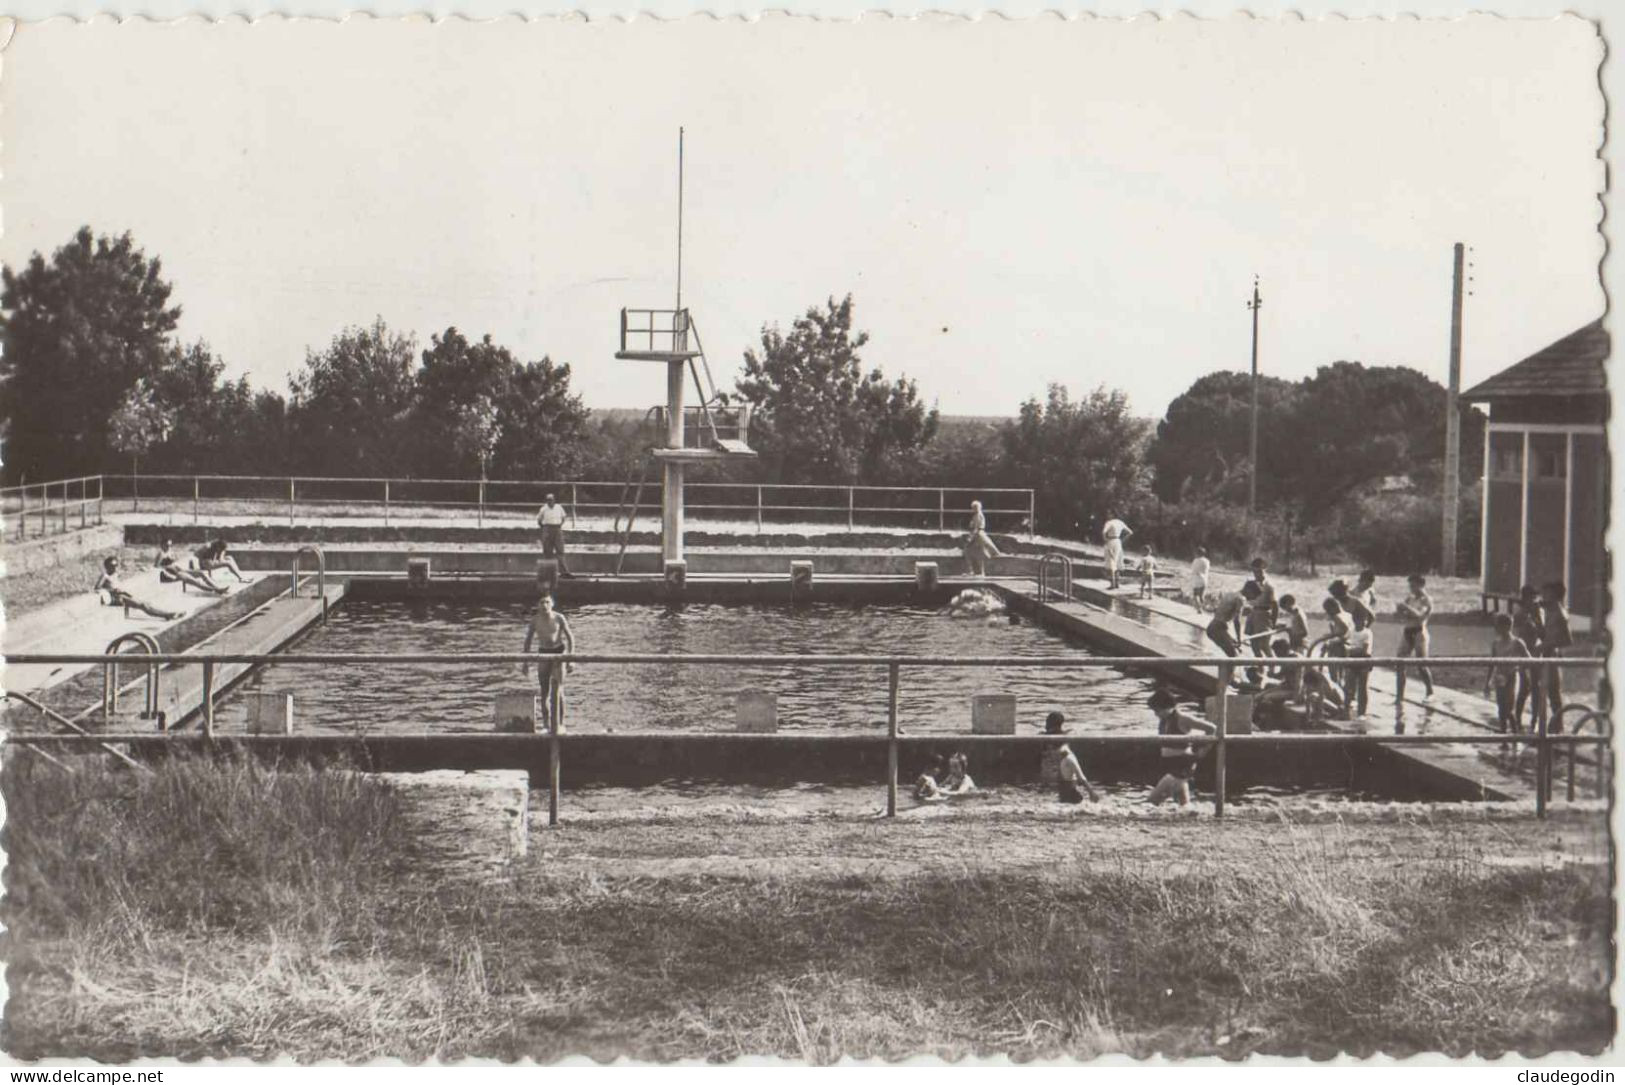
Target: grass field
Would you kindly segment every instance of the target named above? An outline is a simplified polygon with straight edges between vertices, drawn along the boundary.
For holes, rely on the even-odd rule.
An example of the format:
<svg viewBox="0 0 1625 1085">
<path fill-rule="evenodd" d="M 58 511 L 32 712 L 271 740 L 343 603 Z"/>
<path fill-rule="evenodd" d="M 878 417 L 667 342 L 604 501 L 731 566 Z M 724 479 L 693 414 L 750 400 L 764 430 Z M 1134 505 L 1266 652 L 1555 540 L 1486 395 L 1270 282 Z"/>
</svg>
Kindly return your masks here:
<svg viewBox="0 0 1625 1085">
<path fill-rule="evenodd" d="M 4 1044 L 15 1056 L 291 1056 L 302 1059 L 612 1056 L 727 1059 L 749 1053 L 808 1059 L 1009 1053 L 1014 1056 L 1375 1052 L 1599 1051 L 1613 1037 L 1610 875 L 1605 865 L 1541 860 L 1560 840 L 1552 823 L 1478 823 L 1347 828 L 1175 820 L 1157 825 L 994 823 L 608 824 L 537 833 L 532 858 L 499 884 L 458 882 L 402 867 L 392 797 L 360 776 L 180 762 L 143 777 L 85 763 L 71 774 L 13 749 L 5 767 L 9 984 Z M 850 852 L 880 856 L 879 864 L 822 871 L 799 859 Z M 1044 840 L 1032 862 L 1005 862 L 998 841 Z M 673 855 L 719 859 L 707 873 Z M 1167 862 L 1174 841 L 1190 861 Z"/>
</svg>

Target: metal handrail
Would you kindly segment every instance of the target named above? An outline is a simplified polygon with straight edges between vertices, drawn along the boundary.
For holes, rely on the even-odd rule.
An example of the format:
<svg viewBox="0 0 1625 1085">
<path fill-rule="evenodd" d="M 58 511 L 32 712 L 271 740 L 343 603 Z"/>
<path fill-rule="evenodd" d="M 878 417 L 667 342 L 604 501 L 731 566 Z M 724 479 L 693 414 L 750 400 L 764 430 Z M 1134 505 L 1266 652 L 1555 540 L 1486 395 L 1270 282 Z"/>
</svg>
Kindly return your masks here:
<svg viewBox="0 0 1625 1085">
<path fill-rule="evenodd" d="M 1053 559 L 1059 564 L 1062 583 L 1060 594 L 1063 599 L 1070 601 L 1073 596 L 1073 562 L 1069 556 L 1057 551 L 1049 551 L 1041 557 L 1038 570 L 1038 597 L 1040 602 L 1047 600 L 1049 587 L 1048 576 L 1048 567 Z"/>
<path fill-rule="evenodd" d="M 1606 769 L 1611 758 L 1612 723 L 1608 712 L 1581 704 L 1568 704 L 1557 713 L 1557 720 L 1561 721 L 1568 713 L 1577 713 L 1579 717 L 1569 730 L 1570 735 L 1579 735 L 1587 723 L 1591 723 L 1600 737 L 1610 740 L 1608 744 L 1598 746 L 1596 758 L 1596 793 L 1600 797 L 1605 794 Z M 1574 801 L 1576 788 L 1576 768 L 1575 745 L 1569 744 L 1567 756 L 1566 790 L 1568 801 Z"/>
<path fill-rule="evenodd" d="M 116 637 L 107 647 L 104 654 L 103 685 L 103 710 L 104 722 L 110 723 L 118 708 L 121 689 L 118 680 L 118 669 L 121 657 L 127 657 L 130 653 L 122 651 L 124 644 L 139 645 L 146 660 L 146 680 L 143 718 L 157 718 L 159 714 L 160 659 L 161 649 L 155 638 L 143 632 L 127 632 Z"/>
<path fill-rule="evenodd" d="M 1151 666 L 1176 665 L 1243 670 L 1255 657 L 1176 656 L 926 656 L 887 654 L 693 654 L 581 653 L 540 656 L 536 653 L 242 653 L 156 653 L 152 660 L 161 663 L 214 661 L 223 663 L 366 664 L 399 663 L 525 663 L 541 658 L 551 662 L 564 661 L 589 664 L 720 665 L 726 664 L 839 666 L 996 667 L 1002 666 L 1144 668 Z M 17 653 L 5 657 L 13 665 L 105 663 L 110 657 L 101 653 Z M 1315 668 L 1348 663 L 1347 657 L 1256 657 L 1270 668 Z M 1485 655 L 1428 657 L 1429 666 L 1486 666 L 1506 658 Z M 1597 657 L 1559 657 L 1539 660 L 1540 665 L 1569 669 L 1601 669 L 1608 661 Z M 1416 656 L 1400 657 L 1358 657 L 1359 664 L 1370 667 L 1416 666 Z"/>
<path fill-rule="evenodd" d="M 303 544 L 296 550 L 292 560 L 292 578 L 289 594 L 291 598 L 298 598 L 300 594 L 300 578 L 302 557 L 307 554 L 313 555 L 316 561 L 317 592 L 321 602 L 321 621 L 325 623 L 327 619 L 328 603 L 325 587 L 325 557 L 320 547 L 314 544 Z"/>
<path fill-rule="evenodd" d="M 119 483 L 139 481 L 148 491 L 147 502 L 191 502 L 194 523 L 202 519 L 201 506 L 208 501 L 235 500 L 284 506 L 289 523 L 297 523 L 299 507 L 376 507 L 386 520 L 411 508 L 472 509 L 481 520 L 488 510 L 527 510 L 536 500 L 499 500 L 503 493 L 520 487 L 535 493 L 564 490 L 570 492 L 569 508 L 607 512 L 622 507 L 613 497 L 622 481 L 441 478 L 348 477 L 284 475 L 150 474 L 95 476 L 98 493 L 85 504 L 95 504 L 100 519 L 106 479 Z M 1036 491 L 1009 487 L 901 486 L 744 482 L 698 482 L 687 484 L 691 512 L 732 514 L 761 524 L 768 514 L 845 516 L 852 527 L 860 517 L 915 520 L 936 518 L 938 530 L 947 530 L 948 515 L 964 499 L 977 495 L 985 500 L 984 514 L 991 520 L 1009 518 L 1001 528 L 1035 532 Z M 376 495 L 325 497 L 317 495 L 324 486 L 377 487 Z M 403 499 L 401 491 L 437 487 L 463 487 L 467 493 Z M 247 496 L 217 491 L 231 484 L 264 486 L 264 492 Z M 829 494 L 828 498 L 815 497 L 808 503 L 772 499 L 778 495 Z M 152 494 L 153 487 L 184 482 L 183 493 Z M 578 494 L 596 489 L 605 493 L 604 501 L 579 501 Z M 911 495 L 933 495 L 937 500 L 914 505 L 900 503 Z M 59 502 L 50 504 L 49 511 L 67 515 Z M 737 503 L 725 499 L 731 491 L 745 498 Z M 1013 497 L 1009 504 L 995 504 L 995 499 Z M 205 482 L 217 492 L 205 496 Z M 29 507 L 23 519 L 37 511 Z M 46 487 L 63 485 L 53 480 Z"/>
<path fill-rule="evenodd" d="M 160 653 L 150 656 L 149 663 L 179 662 L 204 664 L 206 734 L 212 738 L 209 677 L 219 663 L 268 663 L 327 666 L 364 664 L 543 663 L 698 665 L 885 666 L 889 677 L 888 732 L 874 738 L 888 743 L 888 813 L 896 813 L 898 745 L 910 741 L 941 741 L 941 736 L 901 736 L 898 726 L 897 692 L 901 668 L 1016 666 L 1065 667 L 1145 667 L 1149 661 L 1143 656 L 960 657 L 883 655 L 769 655 L 577 653 L 484 653 L 373 654 Z M 1551 749 L 1612 742 L 1612 735 L 1550 734 L 1544 726 L 1537 734 L 1517 737 L 1501 734 L 1439 735 L 1403 734 L 1228 734 L 1228 696 L 1214 699 L 1214 734 L 1091 736 L 1091 741 L 1177 744 L 1215 750 L 1214 816 L 1224 816 L 1228 746 L 1236 744 L 1313 745 L 1490 745 L 1518 739 L 1534 745 L 1539 756 L 1535 791 L 1537 817 L 1545 818 L 1550 788 Z M 1242 659 L 1205 656 L 1159 657 L 1153 662 L 1215 668 L 1218 687 L 1228 688 L 1231 675 Z M 549 824 L 557 824 L 561 733 L 554 727 L 543 737 L 549 743 L 550 781 Z M 22 653 L 10 659 L 14 664 L 116 663 L 115 656 Z M 1272 667 L 1321 668 L 1332 664 L 1334 659 L 1272 658 Z M 1593 669 L 1605 666 L 1606 660 L 1557 658 L 1548 662 L 1552 667 Z M 1482 666 L 1490 656 L 1433 658 L 1432 665 Z M 1374 657 L 1364 661 L 1371 666 L 1395 666 L 1415 661 L 1407 657 Z M 1025 736 L 1036 743 L 1067 741 L 1063 736 Z M 30 735 L 12 735 L 12 741 L 29 741 Z M 467 736 L 444 736 L 452 741 L 465 741 Z M 63 736 L 42 736 L 61 741 Z"/>
</svg>

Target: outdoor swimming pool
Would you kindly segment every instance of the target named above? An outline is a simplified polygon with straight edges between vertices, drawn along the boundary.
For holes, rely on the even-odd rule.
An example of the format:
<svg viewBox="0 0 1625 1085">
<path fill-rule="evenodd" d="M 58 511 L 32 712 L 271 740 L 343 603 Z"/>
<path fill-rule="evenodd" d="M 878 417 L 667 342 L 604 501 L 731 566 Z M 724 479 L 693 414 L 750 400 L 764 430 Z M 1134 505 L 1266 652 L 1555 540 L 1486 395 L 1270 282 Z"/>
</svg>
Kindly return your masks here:
<svg viewBox="0 0 1625 1085">
<path fill-rule="evenodd" d="M 765 605 L 595 603 L 564 607 L 580 652 L 674 654 L 833 654 L 989 656 L 1090 655 L 1083 643 L 1022 621 L 953 618 L 934 608 L 902 605 Z M 568 725 L 572 731 L 732 731 L 736 692 L 755 688 L 777 694 L 781 731 L 830 732 L 885 728 L 887 687 L 885 667 L 613 665 L 581 665 L 567 682 Z M 491 730 L 494 696 L 499 690 L 536 688 L 513 667 L 494 665 L 307 666 L 270 664 L 246 679 L 240 689 L 294 690 L 298 730 L 325 733 L 441 733 Z M 1104 669 L 1009 668 L 903 668 L 899 703 L 901 726 L 913 733 L 968 733 L 973 694 L 1012 693 L 1018 697 L 1018 733 L 1037 733 L 1048 711 L 1060 709 L 1081 733 L 1145 731 L 1151 720 L 1144 701 L 1155 685 L 1153 678 Z M 531 606 L 523 600 L 480 602 L 351 600 L 289 650 L 308 653 L 519 652 Z M 228 732 L 246 727 L 244 700 L 231 695 L 217 706 L 217 727 Z"/>
</svg>

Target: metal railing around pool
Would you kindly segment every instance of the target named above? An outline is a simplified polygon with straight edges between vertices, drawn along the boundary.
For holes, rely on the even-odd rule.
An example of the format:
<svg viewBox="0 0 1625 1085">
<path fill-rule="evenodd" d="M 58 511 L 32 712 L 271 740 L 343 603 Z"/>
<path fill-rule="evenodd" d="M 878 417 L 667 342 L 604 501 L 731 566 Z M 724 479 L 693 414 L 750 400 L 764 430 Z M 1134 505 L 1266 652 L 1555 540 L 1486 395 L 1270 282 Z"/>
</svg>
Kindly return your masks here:
<svg viewBox="0 0 1625 1085">
<path fill-rule="evenodd" d="M 103 523 L 104 476 L 96 475 L 0 488 L 0 515 L 8 524 L 0 532 L 5 538 L 20 540 L 52 534 L 61 534 L 75 529 Z"/>
<path fill-rule="evenodd" d="M 529 526 L 546 493 L 554 493 L 574 524 L 578 519 L 611 521 L 628 511 L 624 481 L 433 479 L 365 477 L 156 474 L 148 475 L 97 475 L 0 489 L 0 511 L 10 522 L 9 536 L 22 537 L 101 522 L 105 503 L 116 501 L 131 511 L 162 511 L 202 521 L 206 515 L 248 515 L 285 520 L 291 526 L 357 516 L 377 516 L 387 525 L 402 518 L 456 520 L 472 517 L 482 527 L 487 519 Z M 760 531 L 770 524 L 827 524 L 857 530 L 866 527 L 910 527 L 954 531 L 968 521 L 970 501 L 979 499 L 991 530 L 1032 535 L 1036 526 L 1036 496 L 1031 488 L 882 486 L 709 482 L 687 482 L 685 510 L 693 520 L 752 524 Z M 649 487 L 650 498 L 637 502 L 638 519 L 660 512 L 659 487 Z"/>
<path fill-rule="evenodd" d="M 888 689 L 887 734 L 860 738 L 887 744 L 887 816 L 897 814 L 899 747 L 908 743 L 943 743 L 942 734 L 902 735 L 899 728 L 899 694 L 902 669 L 1029 667 L 1064 669 L 1089 668 L 1141 668 L 1172 665 L 1215 669 L 1219 685 L 1227 687 L 1235 669 L 1246 665 L 1246 658 L 1219 660 L 1209 656 L 1171 657 L 1042 656 L 954 657 L 849 655 L 575 654 L 476 653 L 312 654 L 294 652 L 283 654 L 213 653 L 151 653 L 140 656 L 142 664 L 203 666 L 202 735 L 205 741 L 215 738 L 214 669 L 219 664 L 334 666 L 575 663 L 605 665 L 748 666 L 886 668 Z M 1216 697 L 1212 722 L 1214 734 L 1087 736 L 1091 742 L 1162 747 L 1172 745 L 1214 750 L 1214 812 L 1221 818 L 1225 810 L 1227 751 L 1236 744 L 1317 747 L 1368 745 L 1486 745 L 1524 742 L 1536 748 L 1536 814 L 1544 819 L 1552 788 L 1553 750 L 1567 750 L 1572 776 L 1576 746 L 1596 745 L 1599 785 L 1604 780 L 1603 763 L 1611 757 L 1612 732 L 1606 713 L 1594 711 L 1595 734 L 1551 733 L 1544 718 L 1535 732 L 1503 732 L 1463 735 L 1281 732 L 1234 734 L 1228 732 L 1229 697 Z M 545 738 L 549 748 L 549 825 L 558 823 L 561 754 L 558 703 L 554 702 Z M 99 664 L 114 668 L 130 656 L 74 654 L 19 654 L 8 658 L 15 665 Z M 18 734 L 9 741 L 24 743 L 42 738 L 73 746 L 77 738 L 100 744 L 138 737 L 113 734 L 68 736 Z M 1270 658 L 1262 665 L 1292 669 L 1316 669 L 1347 664 L 1347 659 Z M 1543 665 L 1573 670 L 1606 667 L 1606 659 L 1544 659 Z M 1488 666 L 1488 656 L 1430 658 L 1432 666 Z M 1416 665 L 1413 657 L 1382 657 L 1362 661 L 1371 668 Z M 662 736 L 683 741 L 709 741 L 740 736 L 681 732 Z M 1039 744 L 1061 744 L 1082 736 L 1031 735 L 1017 740 Z M 471 735 L 419 735 L 422 742 L 467 743 Z M 807 741 L 853 741 L 848 736 L 804 736 Z M 956 738 L 1014 737 L 961 735 Z"/>
</svg>

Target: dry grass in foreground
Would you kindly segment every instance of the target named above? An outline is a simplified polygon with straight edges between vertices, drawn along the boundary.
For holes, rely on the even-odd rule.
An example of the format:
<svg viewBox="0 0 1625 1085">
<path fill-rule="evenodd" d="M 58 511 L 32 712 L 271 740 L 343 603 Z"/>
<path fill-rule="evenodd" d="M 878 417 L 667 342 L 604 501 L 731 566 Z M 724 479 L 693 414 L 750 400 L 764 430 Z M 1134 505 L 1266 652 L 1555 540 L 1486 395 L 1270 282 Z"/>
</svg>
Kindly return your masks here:
<svg viewBox="0 0 1625 1085">
<path fill-rule="evenodd" d="M 10 985 L 5 1044 L 14 1055 L 396 1057 L 627 1055 L 655 1059 L 774 1054 L 811 1060 L 1007 1052 L 1017 1057 L 1171 1054 L 1600 1050 L 1612 1038 L 1610 886 L 1606 869 L 1495 869 L 1462 852 L 1416 867 L 1346 863 L 1331 849 L 1298 848 L 1266 868 L 1208 867 L 1175 875 L 1127 856 L 1117 869 L 1010 874 L 991 869 L 820 879 L 614 876 L 612 866 L 572 876 L 532 864 L 501 885 L 446 884 L 399 868 L 390 796 L 356 776 L 181 761 L 146 779 L 85 765 L 70 775 L 12 753 L 5 775 Z"/>
</svg>

